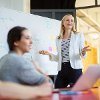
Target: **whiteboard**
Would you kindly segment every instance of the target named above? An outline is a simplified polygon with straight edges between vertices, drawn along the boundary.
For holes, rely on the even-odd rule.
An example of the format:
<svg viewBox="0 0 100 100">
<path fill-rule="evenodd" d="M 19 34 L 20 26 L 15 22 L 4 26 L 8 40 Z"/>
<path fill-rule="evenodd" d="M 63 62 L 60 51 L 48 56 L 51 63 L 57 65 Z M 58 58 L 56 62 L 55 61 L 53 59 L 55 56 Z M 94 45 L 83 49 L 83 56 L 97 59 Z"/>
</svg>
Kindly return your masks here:
<svg viewBox="0 0 100 100">
<path fill-rule="evenodd" d="M 53 61 L 50 61 L 48 56 L 46 55 L 41 55 L 37 52 L 40 50 L 47 50 L 52 53 L 55 54 L 57 53 L 56 48 L 55 40 L 59 33 L 60 25 L 60 21 L 53 19 L 48 18 L 36 15 L 25 13 L 9 9 L 4 8 L 0 8 L 0 58 L 4 55 L 8 53 L 8 51 L 7 38 L 8 31 L 13 27 L 16 26 L 22 26 L 28 28 L 31 32 L 32 33 L 33 47 L 29 54 L 25 54 L 26 59 L 27 58 L 31 58 L 30 57 L 34 58 L 34 59 L 43 70 L 45 72 L 49 75 L 56 75 L 57 73 L 57 69 L 58 63 Z"/>
</svg>

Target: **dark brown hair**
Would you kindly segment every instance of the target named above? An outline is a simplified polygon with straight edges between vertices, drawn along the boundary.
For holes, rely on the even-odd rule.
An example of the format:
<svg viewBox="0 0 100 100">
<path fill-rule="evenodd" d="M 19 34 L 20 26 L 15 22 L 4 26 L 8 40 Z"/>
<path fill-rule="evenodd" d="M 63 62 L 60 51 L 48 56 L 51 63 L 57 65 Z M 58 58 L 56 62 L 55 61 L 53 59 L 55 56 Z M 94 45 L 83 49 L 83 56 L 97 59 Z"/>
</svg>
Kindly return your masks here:
<svg viewBox="0 0 100 100">
<path fill-rule="evenodd" d="M 7 37 L 7 41 L 9 48 L 10 51 L 14 50 L 14 42 L 19 41 L 20 41 L 20 40 L 22 36 L 22 32 L 25 30 L 27 30 L 27 28 L 19 26 L 16 26 L 12 28 L 8 33 Z"/>
</svg>

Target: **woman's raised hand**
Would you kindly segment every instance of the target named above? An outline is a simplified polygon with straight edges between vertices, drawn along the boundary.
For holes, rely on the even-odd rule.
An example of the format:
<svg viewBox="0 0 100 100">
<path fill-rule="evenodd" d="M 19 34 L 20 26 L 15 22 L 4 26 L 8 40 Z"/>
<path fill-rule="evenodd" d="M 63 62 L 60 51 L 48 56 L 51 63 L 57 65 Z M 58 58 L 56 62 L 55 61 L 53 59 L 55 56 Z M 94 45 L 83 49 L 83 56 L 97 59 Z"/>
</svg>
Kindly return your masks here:
<svg viewBox="0 0 100 100">
<path fill-rule="evenodd" d="M 85 46 L 82 50 L 82 53 L 84 56 L 87 51 L 91 51 L 90 46 Z"/>
<path fill-rule="evenodd" d="M 51 54 L 49 52 L 45 50 L 42 50 L 38 52 L 40 53 L 38 54 L 49 55 Z"/>
</svg>

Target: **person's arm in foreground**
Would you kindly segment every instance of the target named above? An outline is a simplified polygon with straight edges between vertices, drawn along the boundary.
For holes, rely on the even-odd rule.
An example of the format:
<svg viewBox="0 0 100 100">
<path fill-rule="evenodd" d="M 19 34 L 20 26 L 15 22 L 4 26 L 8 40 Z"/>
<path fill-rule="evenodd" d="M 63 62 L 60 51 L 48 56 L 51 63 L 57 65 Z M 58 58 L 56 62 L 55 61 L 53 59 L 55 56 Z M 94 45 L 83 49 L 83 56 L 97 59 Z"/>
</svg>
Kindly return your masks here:
<svg viewBox="0 0 100 100">
<path fill-rule="evenodd" d="M 96 65 L 92 67 L 89 67 L 85 73 L 81 76 L 72 89 L 72 91 L 84 90 L 92 88 L 92 87 L 96 81 L 100 78 L 100 65 Z"/>
<path fill-rule="evenodd" d="M 50 83 L 49 85 L 49 83 L 37 86 L 27 86 L 14 83 L 4 82 L 0 82 L 0 97 L 2 97 L 10 99 L 29 99 L 39 97 L 47 96 L 51 95 L 52 91 L 52 87 Z"/>
<path fill-rule="evenodd" d="M 43 72 L 43 71 L 33 60 L 32 62 L 36 69 L 38 71 L 42 74 L 46 75 L 47 77 L 47 74 Z"/>
</svg>

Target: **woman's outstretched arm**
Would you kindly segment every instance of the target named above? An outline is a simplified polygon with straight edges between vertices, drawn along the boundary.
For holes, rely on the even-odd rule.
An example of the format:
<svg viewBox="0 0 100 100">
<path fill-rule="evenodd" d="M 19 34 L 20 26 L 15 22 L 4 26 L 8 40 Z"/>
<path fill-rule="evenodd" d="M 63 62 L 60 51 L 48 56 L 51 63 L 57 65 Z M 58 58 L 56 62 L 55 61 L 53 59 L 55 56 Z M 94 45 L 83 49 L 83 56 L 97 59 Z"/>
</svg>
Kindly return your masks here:
<svg viewBox="0 0 100 100">
<path fill-rule="evenodd" d="M 51 84 L 47 83 L 37 86 L 30 86 L 22 85 L 14 83 L 6 82 L 0 82 L 0 97 L 4 98 L 13 99 L 30 99 L 38 97 L 49 96 L 52 92 L 52 88 Z"/>
</svg>

